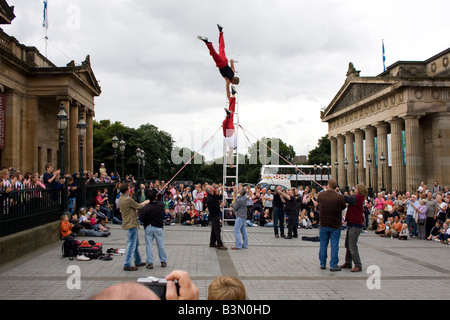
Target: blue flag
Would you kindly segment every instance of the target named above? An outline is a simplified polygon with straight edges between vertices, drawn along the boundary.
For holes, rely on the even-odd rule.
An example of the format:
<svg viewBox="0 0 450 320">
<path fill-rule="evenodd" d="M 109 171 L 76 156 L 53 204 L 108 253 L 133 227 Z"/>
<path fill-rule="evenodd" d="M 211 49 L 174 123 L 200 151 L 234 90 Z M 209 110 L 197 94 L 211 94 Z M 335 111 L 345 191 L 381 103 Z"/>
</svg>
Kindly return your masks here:
<svg viewBox="0 0 450 320">
<path fill-rule="evenodd" d="M 383 63 L 383 70 L 386 71 L 385 61 L 386 61 L 385 53 L 384 40 L 383 38 L 382 43 L 382 47 Z"/>
<path fill-rule="evenodd" d="M 48 17 L 47 4 L 48 0 L 44 0 L 43 3 L 44 3 L 43 16 L 43 22 L 42 26 L 46 29 L 48 29 Z"/>
</svg>

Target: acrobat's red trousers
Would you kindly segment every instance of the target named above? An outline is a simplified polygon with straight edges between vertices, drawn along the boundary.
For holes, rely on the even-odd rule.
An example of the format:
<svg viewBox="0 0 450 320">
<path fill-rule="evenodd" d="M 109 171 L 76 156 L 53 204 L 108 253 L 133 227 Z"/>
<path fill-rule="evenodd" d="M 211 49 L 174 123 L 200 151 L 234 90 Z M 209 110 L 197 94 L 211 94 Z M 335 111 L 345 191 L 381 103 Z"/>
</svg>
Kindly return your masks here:
<svg viewBox="0 0 450 320">
<path fill-rule="evenodd" d="M 231 97 L 229 103 L 229 109 L 232 113 L 227 115 L 225 119 L 222 124 L 224 137 L 230 137 L 233 135 L 234 131 L 234 119 L 235 105 L 236 99 L 235 97 Z"/>
<path fill-rule="evenodd" d="M 219 37 L 219 54 L 216 52 L 211 42 L 209 42 L 206 44 L 214 61 L 215 61 L 216 65 L 219 69 L 224 67 L 228 64 L 228 60 L 225 53 L 225 44 L 223 36 L 223 32 L 220 32 Z"/>
</svg>

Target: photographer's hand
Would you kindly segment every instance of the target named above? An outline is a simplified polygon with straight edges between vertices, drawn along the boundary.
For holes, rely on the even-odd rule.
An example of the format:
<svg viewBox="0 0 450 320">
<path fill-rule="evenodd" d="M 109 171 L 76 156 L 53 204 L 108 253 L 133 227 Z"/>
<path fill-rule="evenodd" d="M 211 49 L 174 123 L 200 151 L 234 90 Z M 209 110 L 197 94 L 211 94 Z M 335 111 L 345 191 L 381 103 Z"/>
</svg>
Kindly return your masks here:
<svg viewBox="0 0 450 320">
<path fill-rule="evenodd" d="M 170 274 L 166 276 L 166 280 L 168 281 L 166 289 L 166 300 L 199 300 L 199 291 L 197 287 L 192 282 L 188 273 L 184 271 L 180 270 L 173 270 Z M 176 286 L 172 281 L 177 280 L 179 285 L 179 296 L 177 292 Z"/>
</svg>

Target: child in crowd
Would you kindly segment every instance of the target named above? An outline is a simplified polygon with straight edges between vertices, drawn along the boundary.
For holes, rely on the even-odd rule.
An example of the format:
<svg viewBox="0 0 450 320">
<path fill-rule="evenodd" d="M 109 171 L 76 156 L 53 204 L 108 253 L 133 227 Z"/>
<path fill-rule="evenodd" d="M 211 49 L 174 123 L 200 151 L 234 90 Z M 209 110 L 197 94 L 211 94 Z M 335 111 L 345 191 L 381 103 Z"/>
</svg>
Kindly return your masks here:
<svg viewBox="0 0 450 320">
<path fill-rule="evenodd" d="M 449 244 L 450 232 L 448 221 L 443 224 L 443 228 L 440 231 L 438 238 L 439 239 L 441 243 L 445 244 Z"/>
<path fill-rule="evenodd" d="M 386 236 L 385 235 L 385 226 L 383 218 L 379 218 L 378 221 L 379 221 L 377 229 L 375 232 L 377 234 L 381 236 L 382 237 Z"/>
<path fill-rule="evenodd" d="M 72 230 L 73 224 L 70 223 L 67 215 L 62 215 L 61 218 L 61 222 L 60 229 L 61 235 L 63 239 L 72 234 Z"/>
<path fill-rule="evenodd" d="M 405 222 L 403 225 L 402 223 L 402 229 L 398 237 L 399 240 L 408 240 L 410 236 L 408 226 Z"/>
</svg>

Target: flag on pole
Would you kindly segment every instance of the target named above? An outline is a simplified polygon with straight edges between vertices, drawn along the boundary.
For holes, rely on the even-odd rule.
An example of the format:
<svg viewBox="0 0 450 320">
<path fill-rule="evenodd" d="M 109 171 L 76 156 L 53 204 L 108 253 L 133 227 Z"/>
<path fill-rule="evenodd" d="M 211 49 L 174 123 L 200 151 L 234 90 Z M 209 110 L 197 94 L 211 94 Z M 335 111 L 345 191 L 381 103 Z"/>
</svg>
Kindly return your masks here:
<svg viewBox="0 0 450 320">
<path fill-rule="evenodd" d="M 43 3 L 44 3 L 43 16 L 43 22 L 42 26 L 46 29 L 48 29 L 48 9 L 47 11 L 48 0 L 44 0 Z"/>
<path fill-rule="evenodd" d="M 384 39 L 382 39 L 382 50 L 383 66 L 383 71 L 386 71 L 385 60 L 386 62 L 385 52 Z"/>
</svg>

